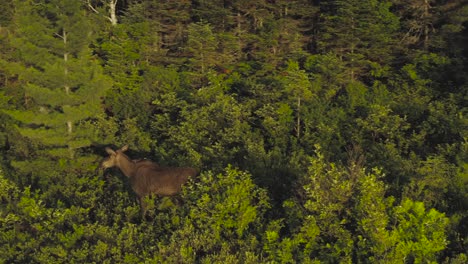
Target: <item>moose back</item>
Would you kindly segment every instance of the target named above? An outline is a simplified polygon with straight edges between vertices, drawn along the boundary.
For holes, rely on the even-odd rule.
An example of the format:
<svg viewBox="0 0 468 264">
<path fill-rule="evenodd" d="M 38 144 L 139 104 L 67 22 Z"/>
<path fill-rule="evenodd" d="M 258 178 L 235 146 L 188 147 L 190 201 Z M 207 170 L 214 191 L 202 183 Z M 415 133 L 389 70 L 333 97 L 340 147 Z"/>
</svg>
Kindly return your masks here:
<svg viewBox="0 0 468 264">
<path fill-rule="evenodd" d="M 149 160 L 131 160 L 124 152 L 128 150 L 128 146 L 126 145 L 115 151 L 108 147 L 107 146 L 106 151 L 109 155 L 101 164 L 100 168 L 104 170 L 113 167 L 118 167 L 129 180 L 132 188 L 139 200 L 142 214 L 144 215 L 146 211 L 146 206 L 144 199 L 147 195 L 156 194 L 162 196 L 171 196 L 179 193 L 184 183 L 187 182 L 190 177 L 195 177 L 197 174 L 197 170 L 189 167 L 163 167 Z"/>
</svg>

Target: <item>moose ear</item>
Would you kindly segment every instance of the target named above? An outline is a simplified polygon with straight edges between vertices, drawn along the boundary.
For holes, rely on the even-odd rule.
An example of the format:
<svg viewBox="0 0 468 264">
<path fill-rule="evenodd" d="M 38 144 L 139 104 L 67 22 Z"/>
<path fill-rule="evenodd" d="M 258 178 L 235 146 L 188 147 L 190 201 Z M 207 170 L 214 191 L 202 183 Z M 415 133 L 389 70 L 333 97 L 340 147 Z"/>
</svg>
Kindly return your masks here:
<svg viewBox="0 0 468 264">
<path fill-rule="evenodd" d="M 123 146 L 120 150 L 123 152 L 127 151 L 129 147 L 127 146 L 129 145 L 124 145 L 126 146 Z"/>
<path fill-rule="evenodd" d="M 105 148 L 105 149 L 108 154 L 111 155 L 115 155 L 116 154 L 115 151 L 108 147 Z"/>
</svg>

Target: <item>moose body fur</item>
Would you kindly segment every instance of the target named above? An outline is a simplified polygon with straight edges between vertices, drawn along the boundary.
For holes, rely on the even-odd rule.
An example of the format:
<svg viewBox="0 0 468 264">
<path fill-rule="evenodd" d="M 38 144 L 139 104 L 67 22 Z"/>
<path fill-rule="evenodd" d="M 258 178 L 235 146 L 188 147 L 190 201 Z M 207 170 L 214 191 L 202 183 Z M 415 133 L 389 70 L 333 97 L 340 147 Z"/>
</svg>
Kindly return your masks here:
<svg viewBox="0 0 468 264">
<path fill-rule="evenodd" d="M 105 149 L 110 156 L 103 161 L 100 168 L 105 169 L 115 167 L 119 168 L 125 176 L 129 178 L 130 183 L 133 190 L 136 194 L 140 202 L 142 213 L 144 216 L 146 209 L 146 205 L 144 201 L 144 197 L 154 194 L 162 196 L 171 196 L 180 192 L 183 184 L 187 182 L 189 178 L 197 175 L 197 170 L 189 167 L 163 167 L 149 160 L 132 160 L 126 155 L 124 153 L 129 147 L 125 146 L 115 151 L 109 148 Z"/>
<path fill-rule="evenodd" d="M 139 197 L 151 194 L 157 194 L 163 196 L 169 196 L 177 194 L 180 191 L 183 184 L 188 181 L 189 177 L 196 175 L 196 170 L 191 168 L 180 168 L 162 167 L 143 164 L 138 164 L 137 162 L 135 174 L 129 178 L 132 188 Z"/>
</svg>

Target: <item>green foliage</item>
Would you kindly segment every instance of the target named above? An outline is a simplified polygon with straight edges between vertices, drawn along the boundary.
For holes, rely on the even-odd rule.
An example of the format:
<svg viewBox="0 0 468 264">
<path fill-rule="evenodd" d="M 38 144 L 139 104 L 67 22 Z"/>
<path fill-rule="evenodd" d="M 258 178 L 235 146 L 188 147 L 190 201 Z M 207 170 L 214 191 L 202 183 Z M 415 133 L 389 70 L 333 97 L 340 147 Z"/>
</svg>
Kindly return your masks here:
<svg viewBox="0 0 468 264">
<path fill-rule="evenodd" d="M 250 119 L 249 110 L 232 96 L 224 93 L 227 88 L 221 83 L 219 79 L 212 79 L 211 85 L 201 88 L 194 97 L 199 103 L 180 110 L 178 123 L 168 128 L 163 128 L 166 135 L 165 144 L 169 144 L 173 148 L 177 148 L 179 152 L 184 153 L 190 163 L 199 165 L 208 163 L 216 169 L 222 168 L 226 160 L 233 162 L 239 162 L 243 154 L 242 150 L 243 138 L 247 138 L 250 133 L 249 129 L 248 120 Z M 161 118 L 167 119 L 167 111 L 166 114 L 155 116 L 156 122 L 162 122 Z M 183 101 L 174 102 L 174 107 L 181 108 L 185 105 Z M 168 104 L 171 98 L 167 97 L 166 101 L 161 103 Z M 223 157 L 218 156 L 223 152 Z"/>
<path fill-rule="evenodd" d="M 57 262 L 66 262 L 74 259 L 77 261 L 86 261 L 86 258 L 82 258 L 84 251 L 89 245 L 86 240 L 89 235 L 89 231 L 94 228 L 87 224 L 86 220 L 89 216 L 89 209 L 73 206 L 69 208 L 64 208 L 63 205 L 56 208 L 48 208 L 40 198 L 38 193 L 32 193 L 28 187 L 22 191 L 13 183 L 4 178 L 1 174 L 2 196 L 1 227 L 2 235 L 1 240 L 2 246 L 2 262 L 14 263 L 29 262 L 39 263 L 52 261 Z M 91 201 L 88 196 L 86 201 Z"/>
<path fill-rule="evenodd" d="M 81 128 L 81 123 L 90 119 L 102 112 L 100 104 L 105 91 L 110 85 L 109 77 L 103 75 L 101 67 L 91 57 L 91 51 L 88 46 L 92 42 L 91 25 L 83 11 L 80 3 L 73 1 L 64 2 L 59 1 L 38 5 L 27 3 L 21 6 L 15 14 L 17 33 L 10 40 L 15 49 L 14 61 L 11 73 L 16 75 L 23 85 L 26 109 L 11 109 L 5 112 L 23 124 L 19 128 L 19 132 L 24 136 L 36 142 L 40 142 L 45 153 L 58 158 L 66 156 L 73 157 L 76 150 L 91 145 L 90 130 Z M 30 23 L 33 18 L 38 19 L 37 23 Z"/>
<path fill-rule="evenodd" d="M 467 137 L 466 104 L 467 92 L 467 7 L 459 1 L 356 0 L 198 1 L 141 1 L 7 0 L 0 9 L 0 263 L 412 263 L 465 263 L 468 255 Z M 176 198 L 147 197 L 148 213 L 143 219 L 129 181 L 117 169 L 96 175 L 107 146 L 119 146 L 130 145 L 129 155 L 134 159 L 147 158 L 164 165 L 196 167 L 202 174 L 187 184 Z M 105 21 L 116 14 L 117 25 Z M 111 3 L 117 3 L 113 14 Z"/>
<path fill-rule="evenodd" d="M 188 50 L 191 54 L 193 58 L 190 61 L 195 72 L 199 72 L 204 75 L 209 67 L 215 64 L 217 60 L 216 51 L 218 44 L 216 39 L 209 24 L 197 23 L 195 24 L 191 24 L 188 28 Z"/>
<path fill-rule="evenodd" d="M 391 46 L 394 42 L 393 37 L 399 26 L 397 16 L 390 12 L 391 2 L 378 0 L 362 1 L 350 1 L 335 0 L 331 1 L 325 1 L 320 3 L 322 23 L 320 25 L 317 44 L 322 53 L 331 51 L 338 55 L 345 64 L 347 68 L 347 75 L 349 79 L 353 81 L 359 79 L 359 77 L 366 76 L 372 62 L 380 64 L 385 63 L 392 58 Z"/>
<path fill-rule="evenodd" d="M 182 214 L 172 216 L 172 222 L 177 217 L 178 228 L 172 233 L 167 241 L 159 244 L 162 262 L 169 262 L 189 263 L 193 262 L 208 263 L 227 261 L 231 263 L 253 263 L 259 261 L 258 235 L 262 230 L 262 224 L 265 212 L 270 207 L 265 190 L 258 188 L 253 182 L 250 175 L 229 166 L 224 172 L 216 175 L 210 172 L 201 174 L 199 182 L 195 182 L 185 188 L 183 193 L 184 203 Z"/>
<path fill-rule="evenodd" d="M 394 210 L 394 221 L 398 224 L 396 230 L 399 240 L 396 246 L 396 257 L 402 259 L 411 258 L 415 263 L 432 262 L 436 262 L 436 253 L 444 249 L 447 243 L 446 236 L 444 231 L 449 220 L 442 214 L 434 209 L 430 209 L 427 213 L 422 202 L 414 202 L 410 200 L 405 200 Z"/>
<path fill-rule="evenodd" d="M 265 248 L 271 258 L 283 263 L 319 261 L 330 262 L 374 262 L 405 263 L 405 259 L 410 259 L 416 263 L 427 262 L 433 262 L 437 260 L 437 254 L 447 246 L 447 236 L 445 231 L 449 219 L 443 214 L 434 209 L 426 210 L 422 202 L 417 202 L 407 199 L 396 205 L 394 197 L 385 197 L 386 187 L 382 180 L 383 176 L 379 170 L 375 169 L 370 173 L 366 173 L 358 163 L 353 163 L 347 168 L 325 161 L 323 156 L 318 152 L 317 157 L 312 159 L 308 175 L 304 180 L 304 188 L 305 200 L 299 202 L 303 203 L 304 212 L 300 214 L 293 214 L 302 221 L 300 228 L 294 229 L 291 237 L 284 237 L 280 239 L 279 232 L 282 225 L 280 221 L 272 222 L 266 232 L 266 241 Z M 288 210 L 294 210 L 293 201 L 289 201 L 283 205 Z"/>
</svg>

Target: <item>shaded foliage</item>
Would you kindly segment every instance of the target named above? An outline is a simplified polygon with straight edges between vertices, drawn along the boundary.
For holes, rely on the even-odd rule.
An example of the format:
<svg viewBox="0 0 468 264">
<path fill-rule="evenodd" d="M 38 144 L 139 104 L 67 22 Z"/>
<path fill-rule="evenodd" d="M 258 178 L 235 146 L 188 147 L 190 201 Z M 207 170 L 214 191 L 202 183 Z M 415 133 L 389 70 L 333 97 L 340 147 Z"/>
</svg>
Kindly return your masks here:
<svg viewBox="0 0 468 264">
<path fill-rule="evenodd" d="M 348 0 L 306 1 L 228 1 L 210 0 L 176 1 L 118 1 L 114 13 L 111 0 L 73 1 L 58 0 L 44 1 L 7 0 L 0 15 L 0 263 L 137 263 L 152 262 L 175 263 L 376 263 L 465 263 L 468 255 L 468 210 L 467 77 L 466 41 L 468 9 L 465 1 Z M 164 165 L 197 167 L 201 172 L 200 179 L 187 183 L 177 199 L 148 199 L 148 216 L 141 219 L 135 197 L 126 178 L 113 169 L 102 175 L 96 170 L 107 146 L 120 146 L 128 144 L 135 159 L 147 158 Z M 118 23 L 112 25 L 108 19 L 116 14 Z"/>
</svg>

